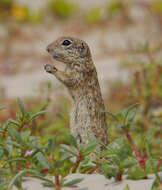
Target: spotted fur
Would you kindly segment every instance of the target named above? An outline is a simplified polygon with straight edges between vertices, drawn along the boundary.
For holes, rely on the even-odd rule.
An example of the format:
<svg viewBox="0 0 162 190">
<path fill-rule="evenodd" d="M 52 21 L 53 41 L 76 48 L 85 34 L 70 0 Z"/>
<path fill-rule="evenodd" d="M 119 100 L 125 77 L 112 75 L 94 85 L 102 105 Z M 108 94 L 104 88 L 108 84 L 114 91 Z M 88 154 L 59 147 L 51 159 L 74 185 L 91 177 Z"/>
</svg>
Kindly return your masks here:
<svg viewBox="0 0 162 190">
<path fill-rule="evenodd" d="M 77 139 L 79 143 L 83 144 L 87 144 L 89 138 L 93 138 L 95 137 L 107 145 L 108 143 L 107 130 L 106 117 L 103 111 L 105 109 L 98 80 L 96 69 L 93 63 L 89 47 L 85 42 L 79 39 L 74 38 L 70 37 L 61 37 L 52 43 L 47 47 L 47 51 L 53 56 L 53 58 L 66 64 L 66 71 L 61 71 L 57 70 L 54 66 L 48 65 L 45 66 L 46 71 L 55 75 L 55 77 L 63 83 L 67 87 L 72 99 L 72 105 L 70 117 L 70 124 L 71 132 Z M 64 40 L 68 40 L 72 43 L 68 46 L 63 46 L 62 44 Z"/>
</svg>

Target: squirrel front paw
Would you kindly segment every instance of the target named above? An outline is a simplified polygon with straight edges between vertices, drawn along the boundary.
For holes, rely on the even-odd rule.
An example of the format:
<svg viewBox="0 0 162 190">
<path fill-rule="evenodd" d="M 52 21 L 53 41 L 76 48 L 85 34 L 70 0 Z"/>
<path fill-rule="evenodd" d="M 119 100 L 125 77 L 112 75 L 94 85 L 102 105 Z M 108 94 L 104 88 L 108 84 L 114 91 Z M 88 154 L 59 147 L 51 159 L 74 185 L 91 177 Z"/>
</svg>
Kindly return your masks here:
<svg viewBox="0 0 162 190">
<path fill-rule="evenodd" d="M 44 66 L 44 70 L 45 68 L 46 72 L 51 73 L 53 73 L 57 71 L 56 67 L 49 65 L 51 64 L 47 64 Z"/>
</svg>

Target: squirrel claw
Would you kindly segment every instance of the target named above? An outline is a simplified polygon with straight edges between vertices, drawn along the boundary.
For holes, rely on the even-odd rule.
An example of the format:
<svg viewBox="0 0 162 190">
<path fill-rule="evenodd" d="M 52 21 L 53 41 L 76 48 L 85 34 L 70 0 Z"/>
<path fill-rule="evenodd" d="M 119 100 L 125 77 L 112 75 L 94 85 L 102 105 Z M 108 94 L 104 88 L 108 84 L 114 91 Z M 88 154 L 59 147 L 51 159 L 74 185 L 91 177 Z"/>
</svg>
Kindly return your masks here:
<svg viewBox="0 0 162 190">
<path fill-rule="evenodd" d="M 57 70 L 57 69 L 49 64 L 46 64 L 44 67 L 44 68 L 46 71 L 46 72 L 50 73 L 58 71 Z"/>
</svg>

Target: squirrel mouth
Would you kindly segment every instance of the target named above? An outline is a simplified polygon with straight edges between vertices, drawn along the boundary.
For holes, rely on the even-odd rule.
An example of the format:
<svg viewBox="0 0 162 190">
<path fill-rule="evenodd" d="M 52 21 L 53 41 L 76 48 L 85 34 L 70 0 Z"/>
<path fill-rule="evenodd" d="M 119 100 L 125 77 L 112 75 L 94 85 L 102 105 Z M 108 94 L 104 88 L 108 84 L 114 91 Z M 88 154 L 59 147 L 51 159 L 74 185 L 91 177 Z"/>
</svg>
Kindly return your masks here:
<svg viewBox="0 0 162 190">
<path fill-rule="evenodd" d="M 55 59 L 57 59 L 58 56 L 55 55 L 51 56 Z"/>
</svg>

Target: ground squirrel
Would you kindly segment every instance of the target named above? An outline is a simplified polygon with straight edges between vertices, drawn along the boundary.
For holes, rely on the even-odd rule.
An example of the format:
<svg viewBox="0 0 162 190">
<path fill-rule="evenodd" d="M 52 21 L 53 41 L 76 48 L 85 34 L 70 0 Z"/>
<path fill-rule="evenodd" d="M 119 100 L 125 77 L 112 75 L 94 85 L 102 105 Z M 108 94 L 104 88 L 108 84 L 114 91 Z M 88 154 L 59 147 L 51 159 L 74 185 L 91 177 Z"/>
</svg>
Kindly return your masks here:
<svg viewBox="0 0 162 190">
<path fill-rule="evenodd" d="M 70 37 L 61 37 L 52 43 L 48 45 L 47 50 L 54 59 L 58 61 L 63 62 L 66 66 L 65 71 L 59 71 L 56 67 L 46 64 L 44 68 L 47 72 L 52 74 L 67 87 L 70 94 L 72 98 L 72 106 L 70 118 L 70 124 L 71 132 L 77 139 L 80 144 L 87 144 L 89 138 L 93 138 L 95 137 L 107 145 L 108 143 L 107 131 L 106 118 L 104 111 L 105 109 L 98 80 L 96 69 L 93 63 L 89 47 L 85 42 L 79 39 L 74 38 Z"/>
</svg>

